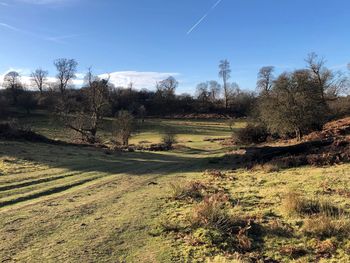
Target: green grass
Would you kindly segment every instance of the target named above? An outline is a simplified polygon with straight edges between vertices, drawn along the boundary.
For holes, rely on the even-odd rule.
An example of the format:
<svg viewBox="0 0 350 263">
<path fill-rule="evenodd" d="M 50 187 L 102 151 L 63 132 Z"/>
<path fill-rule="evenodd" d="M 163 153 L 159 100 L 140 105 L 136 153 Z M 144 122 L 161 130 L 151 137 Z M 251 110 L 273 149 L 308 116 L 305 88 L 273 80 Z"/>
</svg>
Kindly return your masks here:
<svg viewBox="0 0 350 263">
<path fill-rule="evenodd" d="M 172 198 L 172 185 L 183 185 L 197 180 L 208 186 L 207 193 L 218 189 L 228 195 L 231 208 L 228 213 L 254 217 L 266 233 L 253 242 L 254 253 L 283 262 L 289 262 L 294 259 L 300 262 L 313 262 L 321 246 L 335 247 L 330 257 L 322 256 L 322 262 L 350 262 L 350 243 L 345 239 L 337 236 L 326 239 L 315 237 L 315 228 L 305 229 L 311 218 L 302 216 L 289 216 L 284 210 L 282 203 L 286 193 L 297 191 L 310 200 L 317 198 L 324 199 L 350 213 L 348 190 L 350 182 L 349 164 L 320 168 L 304 167 L 273 172 L 258 170 L 235 169 L 229 161 L 220 159 L 229 149 L 216 142 L 203 141 L 206 138 L 218 138 L 231 136 L 228 126 L 224 121 L 160 120 L 152 119 L 147 121 L 132 138 L 132 143 L 143 141 L 158 142 L 163 132 L 170 128 L 177 134 L 180 146 L 170 152 L 141 152 L 108 154 L 101 150 L 92 148 L 9 141 L 0 141 L 0 258 L 6 262 L 124 262 L 203 262 L 207 259 L 217 259 L 222 262 L 230 257 L 229 253 L 211 245 L 193 243 L 194 237 L 206 232 L 200 229 L 192 233 L 188 225 L 188 216 L 201 200 L 194 198 Z M 52 138 L 66 139 L 65 132 L 59 125 L 50 124 L 42 114 L 28 120 L 36 130 Z M 214 177 L 206 169 L 219 169 L 224 176 Z M 101 132 L 102 140 L 108 140 L 108 132 Z M 298 254 L 300 246 L 306 250 L 306 254 Z M 238 122 L 236 128 L 243 127 L 244 122 Z"/>
</svg>

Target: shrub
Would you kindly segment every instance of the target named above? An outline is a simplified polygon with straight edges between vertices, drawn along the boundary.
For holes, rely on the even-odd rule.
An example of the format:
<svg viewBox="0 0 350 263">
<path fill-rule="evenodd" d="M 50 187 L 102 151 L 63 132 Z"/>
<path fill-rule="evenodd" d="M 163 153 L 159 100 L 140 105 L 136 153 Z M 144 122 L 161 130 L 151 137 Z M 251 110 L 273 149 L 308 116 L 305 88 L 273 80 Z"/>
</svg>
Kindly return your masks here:
<svg viewBox="0 0 350 263">
<path fill-rule="evenodd" d="M 163 135 L 162 139 L 162 143 L 167 147 L 165 148 L 172 149 L 174 143 L 175 145 L 176 141 L 176 135 L 173 133 L 169 131 L 168 131 Z"/>
<path fill-rule="evenodd" d="M 128 146 L 129 144 L 129 139 L 130 139 L 133 128 L 134 118 L 132 114 L 127 111 L 119 111 L 113 123 L 113 132 L 112 132 L 118 143 L 123 146 Z"/>
<path fill-rule="evenodd" d="M 334 205 L 329 202 L 324 200 L 312 199 L 308 199 L 304 197 L 300 194 L 295 192 L 289 192 L 285 197 L 282 203 L 283 208 L 288 215 L 308 215 L 308 216 L 312 215 L 319 214 L 331 217 L 338 217 L 344 213 L 342 209 Z"/>
<path fill-rule="evenodd" d="M 249 145 L 247 144 L 261 143 L 266 141 L 268 137 L 268 133 L 267 129 L 263 126 L 259 124 L 252 124 L 250 123 L 244 128 L 238 130 L 237 132 L 233 133 L 233 138 L 236 143 L 240 144 L 244 144 Z"/>
</svg>

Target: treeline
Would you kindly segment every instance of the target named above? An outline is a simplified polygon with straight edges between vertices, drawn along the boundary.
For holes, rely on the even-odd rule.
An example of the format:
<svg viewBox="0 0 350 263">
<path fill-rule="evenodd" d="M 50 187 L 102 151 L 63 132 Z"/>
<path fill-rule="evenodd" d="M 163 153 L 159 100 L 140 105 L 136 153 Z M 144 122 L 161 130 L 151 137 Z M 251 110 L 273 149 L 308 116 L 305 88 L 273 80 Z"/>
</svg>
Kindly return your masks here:
<svg viewBox="0 0 350 263">
<path fill-rule="evenodd" d="M 240 89 L 237 83 L 231 82 L 231 70 L 229 61 L 225 60 L 219 62 L 218 72 L 221 82 L 213 81 L 206 81 L 197 85 L 195 96 L 187 94 L 176 95 L 176 90 L 179 84 L 175 77 L 169 77 L 157 83 L 153 90 L 134 90 L 132 83 L 127 87 L 115 87 L 108 78 L 102 79 L 95 75 L 90 68 L 84 79 L 84 85 L 80 88 L 74 87 L 73 81 L 76 77 L 78 63 L 72 59 L 59 59 L 54 62 L 56 73 L 55 81 L 49 81 L 48 72 L 42 69 L 37 69 L 31 73 L 31 84 L 28 88 L 22 83 L 20 73 L 12 71 L 6 74 L 3 81 L 4 89 L 0 91 L 0 114 L 6 116 L 9 111 L 15 108 L 24 110 L 29 114 L 36 109 L 42 109 L 54 114 L 60 119 L 65 126 L 81 134 L 88 141 L 93 142 L 104 117 L 124 116 L 127 120 L 134 116 L 143 119 L 148 116 L 168 116 L 192 114 L 220 114 L 231 118 L 248 117 L 252 121 L 249 126 L 260 140 L 268 135 L 277 136 L 294 136 L 301 138 L 303 134 L 320 128 L 324 122 L 332 118 L 350 114 L 350 100 L 347 96 L 348 80 L 345 73 L 332 71 L 326 67 L 324 59 L 320 58 L 315 54 L 310 54 L 306 60 L 306 67 L 292 72 L 285 72 L 276 77 L 273 66 L 264 67 L 259 71 L 256 91 L 245 91 Z"/>
<path fill-rule="evenodd" d="M 94 76 L 91 70 L 86 74 L 82 88 L 74 87 L 73 82 L 76 77 L 77 69 L 77 61 L 70 59 L 58 59 L 54 63 L 57 70 L 56 77 L 54 82 L 49 82 L 48 72 L 42 69 L 38 69 L 31 73 L 31 84 L 24 85 L 21 81 L 21 77 L 19 73 L 14 71 L 7 73 L 4 78 L 2 85 L 5 89 L 0 91 L 0 100 L 3 113 L 8 107 L 17 107 L 25 110 L 29 113 L 35 109 L 45 109 L 49 111 L 56 111 L 63 93 L 65 94 L 65 102 L 69 104 L 70 109 L 78 109 L 84 107 L 84 101 L 88 100 L 86 92 L 92 82 L 104 82 L 104 100 L 108 107 L 103 115 L 110 116 L 114 116 L 119 110 L 126 110 L 137 116 L 164 116 L 181 115 L 196 113 L 202 114 L 209 113 L 223 114 L 238 117 L 247 116 L 251 110 L 256 98 L 253 92 L 244 91 L 240 89 L 236 83 L 229 83 L 230 73 L 229 62 L 226 60 L 220 62 L 219 69 L 219 74 L 223 80 L 223 85 L 215 81 L 209 81 L 201 83 L 197 86 L 195 95 L 185 94 L 176 95 L 176 90 L 179 84 L 177 80 L 171 76 L 159 82 L 153 88 L 138 90 L 134 88 L 132 83 L 126 87 L 116 87 L 110 82 L 108 78 L 104 79 Z"/>
</svg>

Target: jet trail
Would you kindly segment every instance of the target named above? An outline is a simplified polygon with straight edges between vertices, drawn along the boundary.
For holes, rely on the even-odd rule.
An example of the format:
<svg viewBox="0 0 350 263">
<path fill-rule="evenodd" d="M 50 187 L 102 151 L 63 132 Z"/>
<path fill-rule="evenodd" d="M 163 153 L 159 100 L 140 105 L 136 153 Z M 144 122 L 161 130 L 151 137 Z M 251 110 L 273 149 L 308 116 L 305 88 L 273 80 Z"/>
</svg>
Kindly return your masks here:
<svg viewBox="0 0 350 263">
<path fill-rule="evenodd" d="M 187 35 L 191 34 L 209 15 L 223 0 L 218 0 L 210 9 L 210 10 L 201 17 L 192 27 L 188 30 Z"/>
</svg>

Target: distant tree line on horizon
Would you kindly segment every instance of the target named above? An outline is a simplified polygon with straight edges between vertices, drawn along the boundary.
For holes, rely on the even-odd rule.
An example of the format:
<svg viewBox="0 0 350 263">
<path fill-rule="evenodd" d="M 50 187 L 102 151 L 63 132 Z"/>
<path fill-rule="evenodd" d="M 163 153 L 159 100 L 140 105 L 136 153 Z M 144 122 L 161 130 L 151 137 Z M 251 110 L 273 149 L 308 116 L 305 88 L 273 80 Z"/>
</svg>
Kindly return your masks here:
<svg viewBox="0 0 350 263">
<path fill-rule="evenodd" d="M 258 74 L 257 88 L 256 92 L 240 90 L 238 83 L 230 82 L 231 70 L 229 61 L 225 60 L 220 61 L 218 74 L 222 83 L 213 80 L 203 82 L 197 85 L 195 96 L 187 94 L 175 95 L 179 82 L 172 76 L 157 83 L 155 91 L 134 89 L 132 83 L 127 87 L 116 87 L 110 83 L 109 78 L 103 79 L 95 76 L 90 68 L 85 76 L 83 86 L 77 90 L 72 84 L 76 76 L 78 63 L 72 59 L 59 59 L 53 62 L 57 70 L 55 83 L 49 83 L 47 70 L 37 69 L 31 73 L 31 89 L 27 89 L 21 82 L 21 75 L 17 72 L 13 71 L 6 74 L 3 81 L 4 90 L 0 90 L 0 115 L 6 116 L 15 109 L 24 109 L 29 115 L 33 110 L 40 109 L 55 114 L 65 126 L 81 134 L 88 142 L 94 142 L 101 123 L 105 117 L 122 116 L 129 119 L 134 116 L 143 119 L 148 116 L 155 116 L 159 117 L 192 114 L 220 114 L 231 118 L 248 117 L 251 121 L 251 125 L 259 126 L 271 134 L 288 135 L 301 138 L 303 134 L 320 128 L 325 121 L 335 117 L 350 114 L 350 99 L 347 95 L 347 90 L 349 83 L 345 73 L 332 71 L 326 67 L 325 60 L 312 53 L 307 56 L 305 68 L 283 73 L 275 77 L 274 67 L 270 66 L 261 68 Z"/>
</svg>

